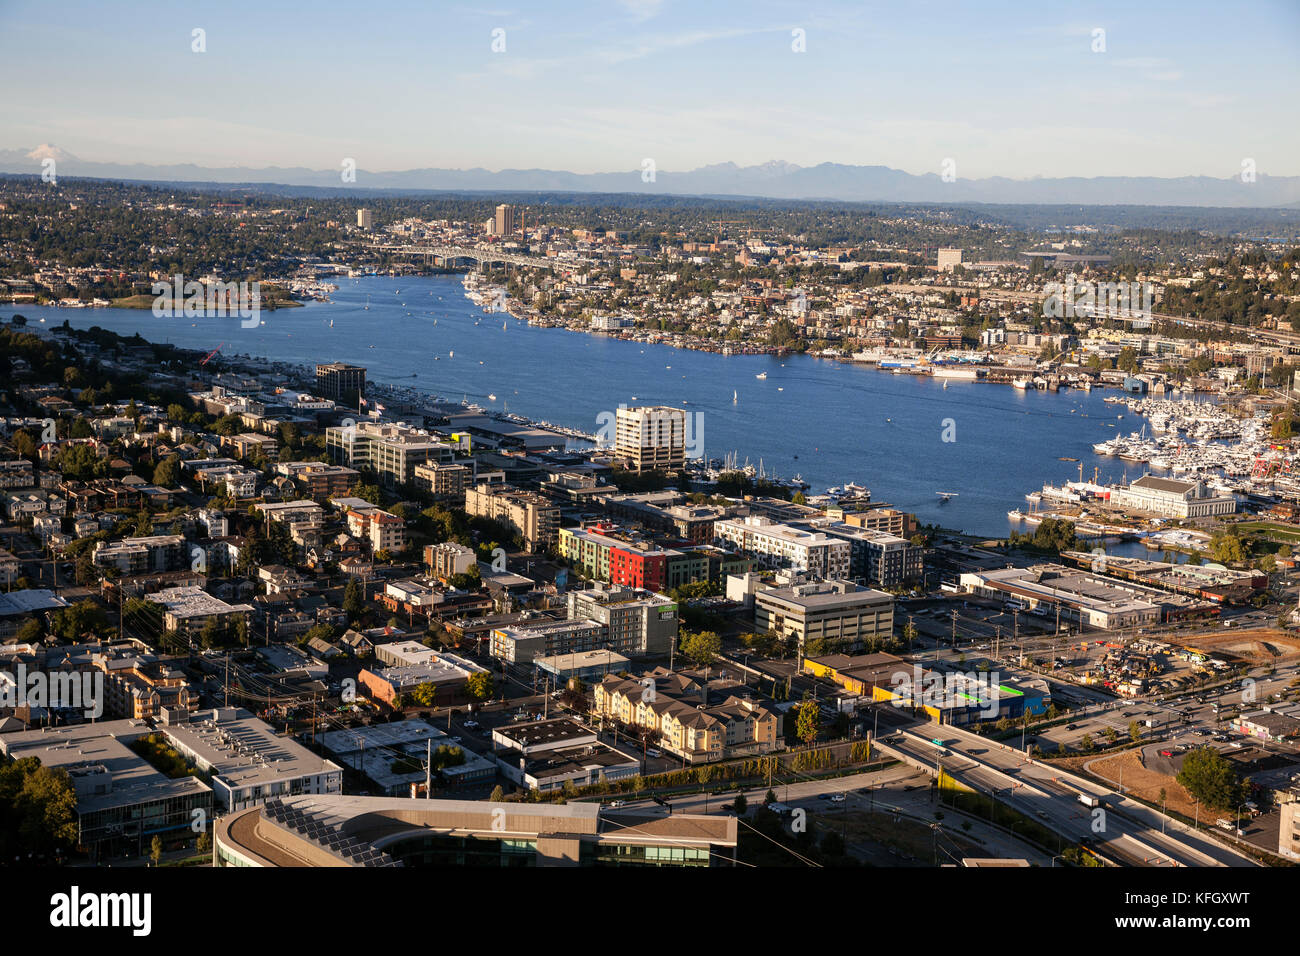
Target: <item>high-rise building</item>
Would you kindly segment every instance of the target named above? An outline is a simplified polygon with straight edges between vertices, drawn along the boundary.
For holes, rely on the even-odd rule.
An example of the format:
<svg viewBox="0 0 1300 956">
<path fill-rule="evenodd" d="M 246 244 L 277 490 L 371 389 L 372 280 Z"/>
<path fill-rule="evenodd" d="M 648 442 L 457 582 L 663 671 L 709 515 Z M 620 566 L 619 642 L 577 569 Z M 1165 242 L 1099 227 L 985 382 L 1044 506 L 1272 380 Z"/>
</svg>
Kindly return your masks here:
<svg viewBox="0 0 1300 956">
<path fill-rule="evenodd" d="M 345 405 L 356 407 L 357 401 L 364 391 L 366 376 L 366 368 L 338 362 L 316 366 L 317 391 L 323 396 Z"/>
<path fill-rule="evenodd" d="M 663 406 L 648 407 L 620 407 L 616 412 L 614 457 L 625 462 L 629 469 L 637 472 L 654 470 L 677 471 L 684 467 L 685 455 L 687 414 L 686 410 Z"/>
<path fill-rule="evenodd" d="M 357 209 L 357 227 L 364 229 L 371 230 L 373 223 L 372 214 L 370 210 L 365 208 Z"/>
<path fill-rule="evenodd" d="M 959 248 L 939 248 L 937 259 L 937 266 L 940 271 L 951 271 L 957 266 L 962 265 L 962 250 Z"/>
<path fill-rule="evenodd" d="M 494 227 L 494 233 L 498 235 L 511 235 L 518 229 L 515 207 L 505 204 L 501 204 L 496 207 Z"/>
</svg>

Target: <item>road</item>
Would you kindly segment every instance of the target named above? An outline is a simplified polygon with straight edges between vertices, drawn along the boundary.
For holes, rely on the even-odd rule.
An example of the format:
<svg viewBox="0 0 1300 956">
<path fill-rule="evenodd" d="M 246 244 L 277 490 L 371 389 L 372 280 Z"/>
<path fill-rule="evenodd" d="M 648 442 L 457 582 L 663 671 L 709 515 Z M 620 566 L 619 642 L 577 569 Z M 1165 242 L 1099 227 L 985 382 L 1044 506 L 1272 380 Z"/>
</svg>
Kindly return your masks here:
<svg viewBox="0 0 1300 956">
<path fill-rule="evenodd" d="M 1255 866 L 1254 861 L 1217 841 L 1096 783 L 1029 759 L 1024 753 L 950 726 L 930 722 L 898 731 L 878 743 L 883 752 L 887 749 L 920 766 L 934 767 L 940 764 L 956 780 L 980 792 L 993 795 L 1072 842 L 1089 839 L 1100 853 L 1132 866 Z M 1079 794 L 1089 794 L 1099 799 L 1105 812 L 1100 814 L 1078 802 Z M 947 756 L 942 755 L 931 739 L 944 739 Z"/>
</svg>

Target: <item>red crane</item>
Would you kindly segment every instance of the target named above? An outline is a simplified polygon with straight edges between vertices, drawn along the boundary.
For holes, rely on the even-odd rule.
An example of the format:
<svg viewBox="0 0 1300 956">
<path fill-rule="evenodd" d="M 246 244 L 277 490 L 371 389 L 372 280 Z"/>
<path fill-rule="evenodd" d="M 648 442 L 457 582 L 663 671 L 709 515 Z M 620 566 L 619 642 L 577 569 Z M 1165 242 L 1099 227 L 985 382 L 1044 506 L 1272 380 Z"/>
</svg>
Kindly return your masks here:
<svg viewBox="0 0 1300 956">
<path fill-rule="evenodd" d="M 218 347 L 209 353 L 207 355 L 199 364 L 203 366 L 217 354 L 224 345 L 222 342 Z"/>
</svg>

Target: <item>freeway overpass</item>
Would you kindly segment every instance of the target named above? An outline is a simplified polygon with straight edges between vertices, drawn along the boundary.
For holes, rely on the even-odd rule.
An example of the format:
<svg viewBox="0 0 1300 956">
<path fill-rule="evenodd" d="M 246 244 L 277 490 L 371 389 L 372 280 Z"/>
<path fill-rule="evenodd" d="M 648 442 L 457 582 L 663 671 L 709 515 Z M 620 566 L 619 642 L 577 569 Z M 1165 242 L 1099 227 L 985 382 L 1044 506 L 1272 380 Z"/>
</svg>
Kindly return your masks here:
<svg viewBox="0 0 1300 956">
<path fill-rule="evenodd" d="M 527 267 L 559 270 L 576 268 L 583 264 L 582 260 L 530 256 L 505 251 L 493 246 L 464 246 L 441 244 L 383 244 L 373 247 L 378 251 L 396 255 L 405 255 L 446 260 L 467 259 L 481 263 L 499 263 Z"/>
<path fill-rule="evenodd" d="M 1255 861 L 1218 841 L 1097 783 L 1030 759 L 1023 752 L 951 726 L 930 722 L 900 729 L 874 743 L 882 751 L 935 774 L 940 766 L 951 778 L 981 793 L 991 794 L 1073 843 L 1088 838 L 1099 853 L 1125 865 L 1166 867 L 1255 866 Z M 1105 813 L 1101 816 L 1078 801 L 1081 793 L 1097 798 Z M 942 749 L 931 742 L 936 738 L 945 742 Z"/>
</svg>

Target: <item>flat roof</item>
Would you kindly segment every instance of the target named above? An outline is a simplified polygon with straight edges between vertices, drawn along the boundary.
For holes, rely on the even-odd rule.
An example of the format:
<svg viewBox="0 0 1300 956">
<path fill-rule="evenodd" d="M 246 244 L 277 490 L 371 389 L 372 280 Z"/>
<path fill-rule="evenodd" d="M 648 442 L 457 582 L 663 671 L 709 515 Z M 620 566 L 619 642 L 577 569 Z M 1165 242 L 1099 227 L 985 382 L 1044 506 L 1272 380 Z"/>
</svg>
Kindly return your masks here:
<svg viewBox="0 0 1300 956">
<path fill-rule="evenodd" d="M 290 738 L 278 736 L 270 725 L 241 708 L 221 709 L 196 713 L 192 722 L 166 725 L 159 728 L 165 735 L 180 743 L 230 785 L 244 787 L 285 778 L 341 770 L 337 765 L 313 753 Z"/>
</svg>

